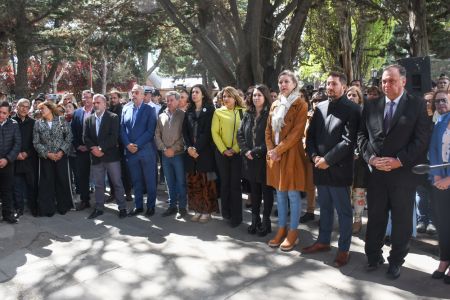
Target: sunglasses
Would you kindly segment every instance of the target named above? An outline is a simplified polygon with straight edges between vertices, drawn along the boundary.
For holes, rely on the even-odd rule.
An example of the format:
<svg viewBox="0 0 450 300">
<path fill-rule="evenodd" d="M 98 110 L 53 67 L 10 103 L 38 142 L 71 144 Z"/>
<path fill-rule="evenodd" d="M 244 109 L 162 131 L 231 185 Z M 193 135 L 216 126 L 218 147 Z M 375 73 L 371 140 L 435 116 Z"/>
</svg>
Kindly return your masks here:
<svg viewBox="0 0 450 300">
<path fill-rule="evenodd" d="M 445 98 L 440 98 L 442 99 L 435 99 L 432 101 L 436 104 L 447 104 L 448 102 L 449 101 Z"/>
</svg>

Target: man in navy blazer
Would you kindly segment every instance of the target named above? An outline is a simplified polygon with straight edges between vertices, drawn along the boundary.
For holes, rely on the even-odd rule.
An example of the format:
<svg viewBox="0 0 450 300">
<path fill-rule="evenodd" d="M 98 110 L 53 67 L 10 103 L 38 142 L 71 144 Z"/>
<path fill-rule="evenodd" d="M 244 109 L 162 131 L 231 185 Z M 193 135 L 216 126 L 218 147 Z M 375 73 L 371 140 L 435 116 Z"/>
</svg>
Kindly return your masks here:
<svg viewBox="0 0 450 300">
<path fill-rule="evenodd" d="M 146 215 L 151 216 L 155 213 L 156 191 L 156 176 L 155 172 L 156 168 L 156 148 L 154 139 L 156 126 L 156 117 L 154 109 L 150 106 L 143 103 L 144 95 L 144 88 L 139 85 L 134 85 L 132 89 L 132 101 L 123 107 L 121 125 L 121 138 L 125 148 L 127 161 L 131 175 L 134 189 L 135 199 L 135 208 L 129 212 L 130 217 L 143 212 L 143 190 L 145 185 L 147 192 L 147 206 Z"/>
</svg>

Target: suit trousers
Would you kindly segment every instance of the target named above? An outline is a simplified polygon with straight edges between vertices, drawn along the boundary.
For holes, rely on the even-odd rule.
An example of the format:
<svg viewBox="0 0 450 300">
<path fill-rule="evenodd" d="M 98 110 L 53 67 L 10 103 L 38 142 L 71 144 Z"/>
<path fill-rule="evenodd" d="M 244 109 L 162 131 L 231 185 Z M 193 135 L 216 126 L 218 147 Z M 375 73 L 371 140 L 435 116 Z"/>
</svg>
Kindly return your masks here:
<svg viewBox="0 0 450 300">
<path fill-rule="evenodd" d="M 409 242 L 411 237 L 413 224 L 412 220 L 415 198 L 415 187 L 397 183 L 380 173 L 381 171 L 374 170 L 369 179 L 367 191 L 368 221 L 366 235 L 365 252 L 370 263 L 378 261 L 382 255 L 382 250 L 388 218 L 389 210 L 391 210 L 392 226 L 391 240 L 392 244 L 390 254 L 388 258 L 390 264 L 402 265 L 409 250 Z"/>
<path fill-rule="evenodd" d="M 93 176 L 95 184 L 95 192 L 96 208 L 100 210 L 104 210 L 105 190 L 105 176 L 107 172 L 110 181 L 110 185 L 113 186 L 116 193 L 115 195 L 117 202 L 119 210 L 126 209 L 126 206 L 124 194 L 124 188 L 122 183 L 121 174 L 121 170 L 120 161 L 116 161 L 114 162 L 101 162 L 97 164 L 93 164 L 91 167 L 93 172 Z"/>
<path fill-rule="evenodd" d="M 128 166 L 126 162 L 126 157 L 122 156 L 120 161 L 121 171 L 121 178 L 125 193 L 127 196 L 131 196 L 132 188 L 132 184 L 130 172 L 128 168 Z M 112 180 L 108 173 L 108 181 L 110 185 L 111 193 L 111 195 L 115 196 L 116 194 Z"/>
<path fill-rule="evenodd" d="M 40 215 L 44 215 L 51 216 L 57 211 L 63 215 L 73 207 L 71 185 L 69 173 L 70 173 L 67 156 L 65 154 L 61 159 L 55 162 L 49 159 L 41 158 L 39 160 L 39 166 L 38 203 L 39 211 Z"/>
<path fill-rule="evenodd" d="M 435 214 L 437 221 L 435 224 L 436 226 L 437 224 L 440 255 L 440 261 L 450 261 L 450 220 L 449 216 L 450 208 L 450 189 L 444 190 L 440 190 L 433 186 L 432 191 L 432 198 L 435 205 Z"/>
<path fill-rule="evenodd" d="M 339 229 L 339 234 L 338 247 L 340 251 L 349 251 L 351 241 L 353 216 L 350 197 L 350 187 L 332 186 L 325 186 L 317 185 L 318 193 L 318 200 L 320 207 L 320 222 L 318 242 L 325 244 L 330 244 L 333 227 L 334 217 L 334 209 L 336 209 L 338 215 Z"/>
<path fill-rule="evenodd" d="M 144 187 L 146 187 L 147 193 L 147 208 L 151 208 L 155 207 L 156 201 L 156 184 L 155 186 L 156 178 L 156 157 L 157 153 L 155 151 L 145 150 L 141 150 L 136 153 L 127 155 L 127 163 L 129 168 L 134 190 L 135 198 L 135 207 L 139 209 L 143 207 L 143 195 Z"/>
<path fill-rule="evenodd" d="M 224 156 L 216 150 L 215 155 L 216 161 L 220 176 L 220 191 L 222 216 L 227 219 L 230 219 L 231 223 L 237 224 L 242 222 L 242 211 L 243 213 L 242 204 L 241 179 L 241 157 L 238 153 L 230 157 Z"/>
<path fill-rule="evenodd" d="M 14 185 L 14 164 L 9 162 L 5 167 L 0 169 L 0 197 L 2 201 L 2 217 L 6 217 L 10 216 L 13 212 L 13 197 L 12 197 Z"/>
<path fill-rule="evenodd" d="M 76 164 L 78 180 L 77 181 L 80 194 L 80 198 L 82 202 L 89 202 L 90 198 L 89 184 L 90 180 L 90 169 L 91 163 L 90 152 L 88 151 L 84 152 L 78 151 L 76 153 Z"/>
</svg>

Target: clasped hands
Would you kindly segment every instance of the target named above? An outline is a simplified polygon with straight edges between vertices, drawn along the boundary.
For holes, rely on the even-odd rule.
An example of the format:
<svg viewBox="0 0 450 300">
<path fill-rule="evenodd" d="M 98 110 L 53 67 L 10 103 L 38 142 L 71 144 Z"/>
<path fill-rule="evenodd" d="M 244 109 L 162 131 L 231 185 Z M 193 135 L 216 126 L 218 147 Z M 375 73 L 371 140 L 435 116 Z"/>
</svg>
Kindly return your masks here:
<svg viewBox="0 0 450 300">
<path fill-rule="evenodd" d="M 267 156 L 268 156 L 270 160 L 276 161 L 280 161 L 281 160 L 281 156 L 277 153 L 275 149 L 274 149 L 267 151 Z"/>
<path fill-rule="evenodd" d="M 187 150 L 189 155 L 195 159 L 198 158 L 199 154 L 198 155 L 197 151 L 195 147 L 188 147 L 188 149 Z"/>
<path fill-rule="evenodd" d="M 315 165 L 314 166 L 319 169 L 325 170 L 325 169 L 329 168 L 329 166 L 324 157 L 319 156 L 315 156 L 313 161 Z"/>
<path fill-rule="evenodd" d="M 386 172 L 396 169 L 402 166 L 400 161 L 396 158 L 390 157 L 373 157 L 369 160 L 369 164 L 376 168 L 378 170 Z"/>
<path fill-rule="evenodd" d="M 434 178 L 434 185 L 437 189 L 441 190 L 445 190 L 449 188 L 450 186 L 450 176 L 449 176 L 442 178 L 441 176 L 435 175 Z"/>
<path fill-rule="evenodd" d="M 57 153 L 48 152 L 47 154 L 47 158 L 55 162 L 59 160 L 63 157 L 64 153 L 64 152 L 60 150 L 61 151 L 55 152 Z"/>
<path fill-rule="evenodd" d="M 127 147 L 128 151 L 132 153 L 133 154 L 137 152 L 138 150 L 138 146 L 136 144 L 132 143 L 128 144 Z"/>
<path fill-rule="evenodd" d="M 98 157 L 98 158 L 103 156 L 104 154 L 104 152 L 100 150 L 101 149 L 97 146 L 94 146 L 90 148 L 91 150 L 91 154 L 96 157 Z"/>
</svg>

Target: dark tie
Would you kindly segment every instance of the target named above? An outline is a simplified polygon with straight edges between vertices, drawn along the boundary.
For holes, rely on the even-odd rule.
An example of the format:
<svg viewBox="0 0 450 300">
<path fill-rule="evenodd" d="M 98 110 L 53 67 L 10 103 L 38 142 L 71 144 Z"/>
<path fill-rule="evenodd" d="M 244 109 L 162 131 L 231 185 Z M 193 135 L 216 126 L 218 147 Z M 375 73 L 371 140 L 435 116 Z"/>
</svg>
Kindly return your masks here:
<svg viewBox="0 0 450 300">
<path fill-rule="evenodd" d="M 386 133 L 389 131 L 391 124 L 392 121 L 395 102 L 393 101 L 392 100 L 389 104 L 390 106 L 388 111 L 384 119 L 384 124 L 383 122 L 384 128 L 384 132 Z"/>
</svg>

